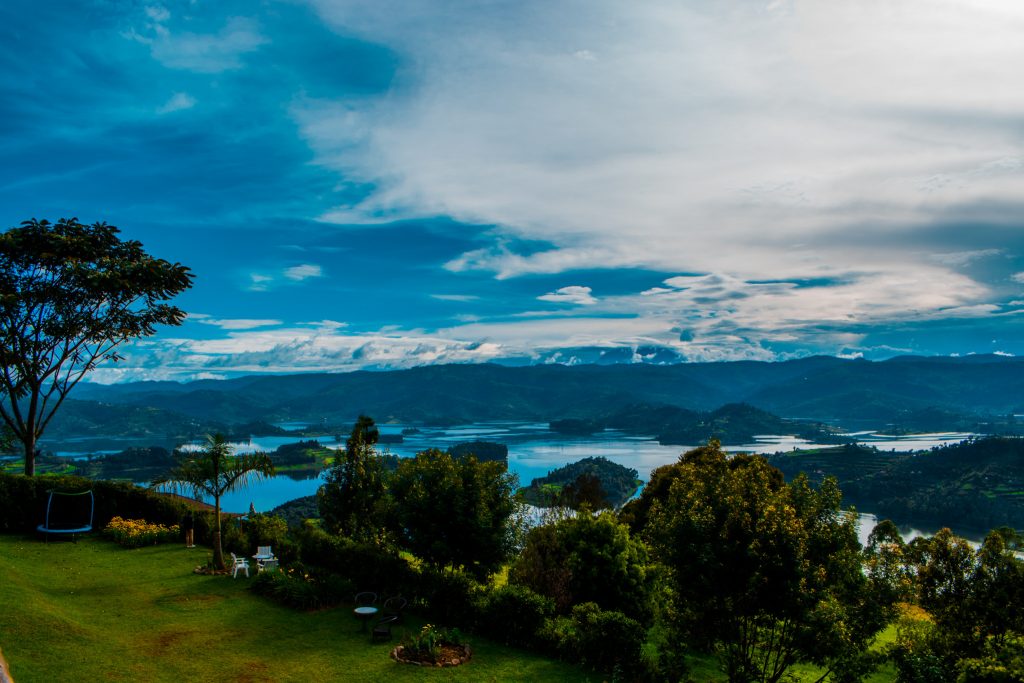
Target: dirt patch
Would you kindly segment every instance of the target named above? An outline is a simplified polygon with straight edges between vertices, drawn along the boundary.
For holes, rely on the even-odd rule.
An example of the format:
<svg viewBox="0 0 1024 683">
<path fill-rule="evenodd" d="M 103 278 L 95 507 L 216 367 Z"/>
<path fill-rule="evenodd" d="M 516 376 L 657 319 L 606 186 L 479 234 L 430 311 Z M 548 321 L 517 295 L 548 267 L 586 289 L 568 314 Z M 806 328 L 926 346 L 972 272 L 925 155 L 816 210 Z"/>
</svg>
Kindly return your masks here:
<svg viewBox="0 0 1024 683">
<path fill-rule="evenodd" d="M 152 648 L 151 652 L 156 656 L 164 656 L 171 650 L 176 648 L 184 641 L 188 639 L 197 632 L 193 630 L 176 630 L 172 631 L 165 631 L 156 635 L 152 642 Z"/>
</svg>

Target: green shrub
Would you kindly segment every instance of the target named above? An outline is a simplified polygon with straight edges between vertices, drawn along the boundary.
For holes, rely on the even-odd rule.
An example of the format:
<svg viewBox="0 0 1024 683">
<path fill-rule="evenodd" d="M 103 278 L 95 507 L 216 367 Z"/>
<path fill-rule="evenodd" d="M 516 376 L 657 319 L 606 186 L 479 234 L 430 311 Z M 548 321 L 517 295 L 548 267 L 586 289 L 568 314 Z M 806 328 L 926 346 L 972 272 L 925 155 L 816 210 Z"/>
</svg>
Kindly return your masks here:
<svg viewBox="0 0 1024 683">
<path fill-rule="evenodd" d="M 548 618 L 554 614 L 554 601 L 523 586 L 507 585 L 488 592 L 480 601 L 480 608 L 478 630 L 497 640 L 510 644 L 529 647 L 537 644 L 539 640 L 538 636 Z"/>
<path fill-rule="evenodd" d="M 395 553 L 371 544 L 358 543 L 350 539 L 331 535 L 308 522 L 295 536 L 301 560 L 306 564 L 321 568 L 327 573 L 336 573 L 348 579 L 361 590 L 371 590 L 380 594 L 410 594 L 417 583 L 416 575 L 409 563 Z"/>
<path fill-rule="evenodd" d="M 550 621 L 545 635 L 555 642 L 560 652 L 565 658 L 599 671 L 614 672 L 628 680 L 636 680 L 644 677 L 644 666 L 642 662 L 642 648 L 645 638 L 645 629 L 640 623 L 617 611 L 602 611 L 596 603 L 590 602 L 575 606 L 569 617 L 563 617 Z"/>
<path fill-rule="evenodd" d="M 474 629 L 479 621 L 479 605 L 484 589 L 469 573 L 462 571 L 437 571 L 424 569 L 419 576 L 418 586 L 410 593 L 414 596 L 416 605 L 430 618 L 436 622 L 447 625 L 458 625 L 464 628 Z"/>
<path fill-rule="evenodd" d="M 294 562 L 299 559 L 299 547 L 289 536 L 289 530 L 286 521 L 279 516 L 268 514 L 250 514 L 243 526 L 247 534 L 249 543 L 254 547 L 261 546 L 271 546 L 274 554 L 278 558 L 282 565 Z"/>
<path fill-rule="evenodd" d="M 333 604 L 333 597 L 315 576 L 305 571 L 304 567 L 298 566 L 279 571 L 260 572 L 250 584 L 250 589 L 255 593 L 292 608 L 306 610 L 316 609 Z"/>
</svg>

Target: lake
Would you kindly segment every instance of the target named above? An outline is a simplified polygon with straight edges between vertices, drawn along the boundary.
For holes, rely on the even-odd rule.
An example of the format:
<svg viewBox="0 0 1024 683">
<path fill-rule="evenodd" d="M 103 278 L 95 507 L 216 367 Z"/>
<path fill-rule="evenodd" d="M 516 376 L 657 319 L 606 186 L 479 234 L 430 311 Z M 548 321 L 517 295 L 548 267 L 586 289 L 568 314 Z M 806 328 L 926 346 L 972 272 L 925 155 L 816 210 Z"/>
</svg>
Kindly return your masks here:
<svg viewBox="0 0 1024 683">
<path fill-rule="evenodd" d="M 562 435 L 551 431 L 547 423 L 495 422 L 464 425 L 447 428 L 415 426 L 416 432 L 404 435 L 404 443 L 382 445 L 380 450 L 403 458 L 431 447 L 445 449 L 457 443 L 475 441 L 492 441 L 508 445 L 508 469 L 518 477 L 521 485 L 528 485 L 533 479 L 561 466 L 591 456 L 602 456 L 612 461 L 637 470 L 639 478 L 646 481 L 654 468 L 674 462 L 681 454 L 695 446 L 664 446 L 651 437 L 629 435 L 617 430 L 607 430 L 587 436 Z M 282 474 L 225 496 L 221 503 L 225 511 L 247 513 L 251 504 L 258 511 L 267 511 L 289 500 L 314 494 L 323 481 L 319 476 L 301 476 Z M 863 431 L 851 433 L 859 442 L 885 450 L 921 450 L 962 441 L 974 435 L 969 433 L 947 432 L 895 436 Z M 132 440 L 115 439 L 65 440 L 48 448 L 65 457 L 85 457 L 88 453 L 119 452 L 110 448 L 150 445 Z M 729 452 L 751 452 L 764 454 L 823 445 L 790 436 L 764 435 L 755 438 L 754 443 L 727 447 Z M 273 451 L 279 446 L 315 437 L 274 436 L 260 437 L 232 444 L 236 452 Z M 860 514 L 862 544 L 876 521 L 872 514 Z M 413 425 L 383 424 L 378 426 L 382 434 L 400 434 Z M 336 441 L 333 434 L 316 437 L 327 448 L 341 448 L 345 443 Z M 901 530 L 907 539 L 934 531 L 907 527 Z M 305 424 L 290 423 L 282 428 L 303 429 Z M 198 448 L 203 444 L 195 443 L 182 448 Z M 175 444 L 161 444 L 172 449 Z"/>
<path fill-rule="evenodd" d="M 496 422 L 465 425 L 448 428 L 417 427 L 418 432 L 404 435 L 404 443 L 383 445 L 380 450 L 402 457 L 410 457 L 430 447 L 445 449 L 457 443 L 473 441 L 495 441 L 509 446 L 508 467 L 524 485 L 558 467 L 591 456 L 602 456 L 612 461 L 637 470 L 640 479 L 648 481 L 651 470 L 674 461 L 693 446 L 665 446 L 650 437 L 628 435 L 616 430 L 609 430 L 586 436 L 570 436 L 552 432 L 545 423 Z M 226 496 L 222 503 L 226 511 L 246 513 L 251 503 L 258 511 L 267 511 L 286 501 L 315 493 L 323 480 L 317 476 L 297 478 L 280 475 Z M 973 434 L 952 432 L 893 436 L 859 431 L 855 436 L 863 443 L 885 450 L 914 450 L 960 442 Z M 752 452 L 765 454 L 824 445 L 789 436 L 766 435 L 755 438 L 755 443 L 726 447 L 729 452 Z M 272 451 L 282 444 L 299 441 L 298 437 L 256 437 L 248 441 L 233 444 L 237 452 Z M 865 541 L 876 520 L 869 514 L 861 514 L 861 542 Z M 387 424 L 378 426 L 382 434 L 399 434 L 410 425 Z M 325 447 L 342 448 L 344 442 L 336 442 L 333 435 L 317 437 Z M 902 530 L 908 539 L 926 532 L 908 527 Z"/>
</svg>

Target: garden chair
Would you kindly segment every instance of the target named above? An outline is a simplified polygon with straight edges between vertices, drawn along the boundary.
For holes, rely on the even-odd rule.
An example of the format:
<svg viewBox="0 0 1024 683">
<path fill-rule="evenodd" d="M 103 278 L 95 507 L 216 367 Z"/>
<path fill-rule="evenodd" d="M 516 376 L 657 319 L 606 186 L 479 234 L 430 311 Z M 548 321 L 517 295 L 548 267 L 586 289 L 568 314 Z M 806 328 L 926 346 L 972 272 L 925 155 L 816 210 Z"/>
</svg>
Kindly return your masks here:
<svg viewBox="0 0 1024 683">
<path fill-rule="evenodd" d="M 398 620 L 398 616 L 383 616 L 376 624 L 372 630 L 371 637 L 372 641 L 383 640 L 392 640 L 391 628 Z"/>
<path fill-rule="evenodd" d="M 232 572 L 233 578 L 237 578 L 238 570 L 244 570 L 247 578 L 249 577 L 249 565 L 247 560 L 243 557 L 238 557 L 232 551 L 231 556 L 233 561 Z"/>
<path fill-rule="evenodd" d="M 408 603 L 408 602 L 403 596 L 395 596 L 388 599 L 384 602 L 382 611 L 385 618 L 390 617 L 395 617 L 395 621 L 400 621 L 402 617 L 402 612 Z"/>
<path fill-rule="evenodd" d="M 365 591 L 355 595 L 354 602 L 356 607 L 371 606 L 377 602 L 377 596 L 375 592 Z"/>
<path fill-rule="evenodd" d="M 268 560 L 265 560 L 258 562 L 258 573 L 266 571 L 273 571 L 277 570 L 279 561 L 276 558 Z"/>
</svg>

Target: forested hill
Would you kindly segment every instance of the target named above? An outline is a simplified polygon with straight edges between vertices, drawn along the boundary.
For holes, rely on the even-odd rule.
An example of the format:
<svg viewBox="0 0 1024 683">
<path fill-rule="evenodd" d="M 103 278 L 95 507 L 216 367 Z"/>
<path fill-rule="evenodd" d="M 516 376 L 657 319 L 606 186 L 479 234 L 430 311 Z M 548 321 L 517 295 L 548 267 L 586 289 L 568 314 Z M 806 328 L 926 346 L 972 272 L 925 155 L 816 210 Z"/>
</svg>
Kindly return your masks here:
<svg viewBox="0 0 1024 683">
<path fill-rule="evenodd" d="M 343 425 L 361 412 L 379 419 L 446 424 L 494 420 L 524 420 L 595 419 L 636 404 L 664 405 L 694 411 L 709 411 L 731 403 L 744 403 L 783 417 L 819 419 L 859 419 L 882 425 L 894 423 L 913 430 L 919 415 L 946 423 L 959 420 L 965 428 L 978 419 L 1024 412 L 1024 359 L 999 356 L 973 356 L 960 358 L 901 357 L 879 362 L 818 357 L 781 362 L 734 362 L 667 365 L 609 365 L 507 367 L 495 365 L 443 365 L 398 371 L 246 377 L 228 380 L 206 380 L 182 384 L 163 382 L 106 386 L 86 385 L 76 388 L 74 398 L 156 408 L 211 421 L 237 423 L 254 421 L 324 421 Z"/>
<path fill-rule="evenodd" d="M 849 446 L 773 455 L 768 459 L 789 478 L 804 471 L 815 483 L 825 476 L 835 476 L 838 480 L 846 503 L 901 522 L 937 527 L 950 524 L 953 519 L 960 527 L 985 530 L 1005 525 L 1024 529 L 1024 438 L 989 437 L 917 453 L 887 452 L 864 446 Z"/>
</svg>

